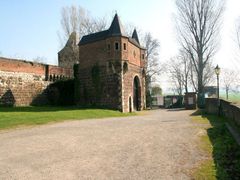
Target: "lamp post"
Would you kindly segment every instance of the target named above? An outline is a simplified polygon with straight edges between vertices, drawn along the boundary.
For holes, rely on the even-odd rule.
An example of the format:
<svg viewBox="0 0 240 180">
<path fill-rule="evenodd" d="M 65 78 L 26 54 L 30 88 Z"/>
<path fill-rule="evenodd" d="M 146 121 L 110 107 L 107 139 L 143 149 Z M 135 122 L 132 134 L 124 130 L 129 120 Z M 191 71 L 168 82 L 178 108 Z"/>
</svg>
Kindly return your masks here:
<svg viewBox="0 0 240 180">
<path fill-rule="evenodd" d="M 218 106 L 218 117 L 220 114 L 220 105 L 219 92 L 219 79 L 220 71 L 220 67 L 217 65 L 215 68 L 215 73 L 217 76 L 217 92 Z"/>
</svg>

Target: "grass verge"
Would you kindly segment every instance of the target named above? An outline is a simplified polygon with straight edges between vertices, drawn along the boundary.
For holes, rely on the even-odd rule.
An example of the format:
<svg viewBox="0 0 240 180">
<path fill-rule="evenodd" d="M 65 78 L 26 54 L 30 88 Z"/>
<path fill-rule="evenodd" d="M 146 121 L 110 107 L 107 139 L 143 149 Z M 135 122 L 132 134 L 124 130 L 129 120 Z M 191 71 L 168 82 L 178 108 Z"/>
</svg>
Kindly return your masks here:
<svg viewBox="0 0 240 180">
<path fill-rule="evenodd" d="M 13 128 L 21 126 L 27 126 L 32 125 L 45 124 L 51 122 L 57 122 L 67 120 L 77 120 L 97 118 L 114 117 L 122 117 L 126 116 L 135 115 L 135 113 L 122 113 L 118 111 L 113 110 L 101 109 L 80 109 L 76 107 L 13 107 L 15 108 L 0 107 L 0 130 L 5 129 Z"/>
<path fill-rule="evenodd" d="M 228 130 L 225 124 L 228 120 L 224 118 L 217 117 L 217 116 L 208 115 L 206 116 L 196 115 L 192 117 L 194 122 L 199 124 L 209 124 L 205 126 L 206 134 L 201 136 L 201 143 L 200 147 L 205 153 L 209 158 L 205 161 L 194 171 L 193 176 L 194 179 L 240 179 L 240 148 L 237 144 L 232 136 Z"/>
</svg>

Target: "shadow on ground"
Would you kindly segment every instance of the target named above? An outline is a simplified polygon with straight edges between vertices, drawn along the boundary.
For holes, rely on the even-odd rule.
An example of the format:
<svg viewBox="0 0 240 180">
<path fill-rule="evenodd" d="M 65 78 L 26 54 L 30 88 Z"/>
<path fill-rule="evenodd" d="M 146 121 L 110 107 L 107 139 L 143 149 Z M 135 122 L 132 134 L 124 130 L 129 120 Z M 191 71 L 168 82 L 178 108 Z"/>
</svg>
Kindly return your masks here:
<svg viewBox="0 0 240 180">
<path fill-rule="evenodd" d="M 201 115 L 206 118 L 210 123 L 212 127 L 211 127 L 207 129 L 207 133 L 213 147 L 212 156 L 213 157 L 216 171 L 216 178 L 219 179 L 240 179 L 240 148 L 228 130 L 225 124 L 227 120 L 225 118 L 212 115 L 207 115 L 200 111 L 199 111 L 192 113 L 192 116 Z"/>
<path fill-rule="evenodd" d="M 175 108 L 171 109 L 166 110 L 168 111 L 185 111 L 187 109 L 183 108 Z"/>
<path fill-rule="evenodd" d="M 94 109 L 98 109 L 109 110 L 109 109 L 101 107 L 86 107 L 70 106 L 66 107 L 56 106 L 43 106 L 45 107 L 39 106 L 31 106 L 27 107 L 0 107 L 0 112 L 50 112 L 63 111 L 80 110 Z"/>
</svg>

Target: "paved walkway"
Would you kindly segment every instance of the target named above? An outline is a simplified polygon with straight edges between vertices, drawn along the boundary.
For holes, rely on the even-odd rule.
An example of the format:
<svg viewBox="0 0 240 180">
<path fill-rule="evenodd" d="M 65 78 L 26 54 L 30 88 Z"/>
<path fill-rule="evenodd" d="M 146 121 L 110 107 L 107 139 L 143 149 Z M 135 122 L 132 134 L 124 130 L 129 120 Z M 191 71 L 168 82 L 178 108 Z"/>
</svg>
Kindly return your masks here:
<svg viewBox="0 0 240 180">
<path fill-rule="evenodd" d="M 45 125 L 32 128 L 13 130 L 6 132 L 0 130 L 0 179 L 99 179 L 161 179 L 165 180 L 170 179 L 190 179 L 189 172 L 202 159 L 196 144 L 198 130 L 191 122 L 189 116 L 193 111 L 177 111 L 155 110 L 144 116 L 139 116 L 123 118 L 112 118 L 97 120 L 70 121 L 54 124 Z"/>
</svg>

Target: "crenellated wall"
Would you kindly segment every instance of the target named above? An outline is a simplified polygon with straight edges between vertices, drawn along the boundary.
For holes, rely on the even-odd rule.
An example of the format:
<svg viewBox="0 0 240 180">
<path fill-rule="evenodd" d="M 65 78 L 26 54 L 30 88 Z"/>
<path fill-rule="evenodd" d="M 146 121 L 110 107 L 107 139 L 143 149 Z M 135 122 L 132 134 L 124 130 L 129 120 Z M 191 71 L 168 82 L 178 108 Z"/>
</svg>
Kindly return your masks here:
<svg viewBox="0 0 240 180">
<path fill-rule="evenodd" d="M 49 65 L 36 63 L 20 60 L 4 58 L 0 57 L 0 106 L 20 106 L 39 105 L 48 104 L 47 96 L 45 91 L 49 84 L 57 80 L 62 79 L 68 79 L 73 77 L 73 70 L 56 66 Z"/>
</svg>

